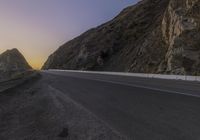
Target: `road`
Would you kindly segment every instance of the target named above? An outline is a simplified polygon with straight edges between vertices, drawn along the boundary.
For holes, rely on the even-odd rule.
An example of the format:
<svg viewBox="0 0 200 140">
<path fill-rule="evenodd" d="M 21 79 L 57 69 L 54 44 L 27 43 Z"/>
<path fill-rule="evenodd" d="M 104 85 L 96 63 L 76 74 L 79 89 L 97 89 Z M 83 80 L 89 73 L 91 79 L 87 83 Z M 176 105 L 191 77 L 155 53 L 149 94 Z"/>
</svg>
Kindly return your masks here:
<svg viewBox="0 0 200 140">
<path fill-rule="evenodd" d="M 179 81 L 173 80 L 151 79 L 135 77 L 121 76 L 110 75 L 94 74 L 72 72 L 50 71 L 41 71 L 43 82 L 44 82 L 55 89 L 63 93 L 92 113 L 111 127 L 123 135 L 135 140 L 196 140 L 200 139 L 200 83 L 196 82 Z"/>
<path fill-rule="evenodd" d="M 66 140 L 64 139 L 71 140 L 127 140 L 127 138 L 123 136 L 109 126 L 104 122 L 89 111 L 68 97 L 66 93 L 60 91 L 52 87 L 48 82 L 51 80 L 49 76 L 42 76 L 37 74 L 33 77 L 28 79 L 22 83 L 16 82 L 17 86 L 12 86 L 13 84 L 5 83 L 11 87 L 0 92 L 0 140 Z"/>
</svg>

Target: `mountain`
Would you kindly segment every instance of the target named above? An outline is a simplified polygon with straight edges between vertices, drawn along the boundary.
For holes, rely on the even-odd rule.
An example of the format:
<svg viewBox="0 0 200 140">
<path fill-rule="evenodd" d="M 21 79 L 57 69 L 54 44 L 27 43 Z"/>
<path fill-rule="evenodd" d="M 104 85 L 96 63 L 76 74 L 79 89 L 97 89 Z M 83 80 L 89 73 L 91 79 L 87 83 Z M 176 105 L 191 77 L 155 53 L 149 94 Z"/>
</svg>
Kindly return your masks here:
<svg viewBox="0 0 200 140">
<path fill-rule="evenodd" d="M 185 74 L 189 74 L 196 75 L 200 73 L 200 34 L 199 30 L 200 24 L 200 0 L 143 0 L 134 5 L 125 9 L 116 17 L 112 20 L 102 25 L 92 29 L 84 33 L 78 37 L 70 41 L 63 45 L 51 55 L 45 63 L 42 69 L 64 69 L 87 70 L 118 71 L 132 72 L 151 73 Z"/>
<path fill-rule="evenodd" d="M 8 50 L 1 54 L 0 57 L 0 71 L 3 72 L 18 71 L 23 71 L 27 70 L 32 69 L 30 65 L 27 62 L 22 54 L 16 49 L 11 49 L 13 50 Z"/>
</svg>

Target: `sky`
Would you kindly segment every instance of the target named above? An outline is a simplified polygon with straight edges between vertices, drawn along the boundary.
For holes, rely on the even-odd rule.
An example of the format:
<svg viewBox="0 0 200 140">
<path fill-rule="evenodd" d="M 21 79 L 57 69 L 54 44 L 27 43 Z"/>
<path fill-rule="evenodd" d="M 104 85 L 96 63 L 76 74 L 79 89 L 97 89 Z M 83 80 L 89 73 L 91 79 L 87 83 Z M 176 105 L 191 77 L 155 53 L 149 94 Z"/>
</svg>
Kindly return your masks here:
<svg viewBox="0 0 200 140">
<path fill-rule="evenodd" d="M 137 0 L 0 0 L 0 54 L 8 49 L 17 48 L 25 57 L 31 66 L 36 69 L 39 69 L 47 59 L 49 55 L 53 53 L 58 47 L 77 36 L 91 28 L 95 27 L 105 22 L 110 20 L 116 16 L 122 9 L 137 2 Z"/>
</svg>

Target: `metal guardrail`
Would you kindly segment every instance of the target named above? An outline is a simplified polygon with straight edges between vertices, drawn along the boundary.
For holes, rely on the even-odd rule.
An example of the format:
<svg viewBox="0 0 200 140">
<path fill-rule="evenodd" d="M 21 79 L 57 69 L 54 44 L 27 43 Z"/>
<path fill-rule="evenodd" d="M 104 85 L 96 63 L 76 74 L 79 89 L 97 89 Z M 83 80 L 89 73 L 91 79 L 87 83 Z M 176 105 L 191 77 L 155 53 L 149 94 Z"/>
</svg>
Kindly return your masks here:
<svg viewBox="0 0 200 140">
<path fill-rule="evenodd" d="M 27 71 L 21 71 L 23 72 L 17 71 L 8 71 L 11 73 L 13 72 L 14 73 L 18 72 L 18 77 L 14 77 L 13 79 L 12 74 L 11 77 L 5 80 L 0 81 L 0 84 L 7 83 L 14 81 L 20 80 L 21 79 L 27 76 L 28 75 L 29 75 L 35 72 L 35 70 L 29 70 Z"/>
<path fill-rule="evenodd" d="M 85 73 L 97 74 L 112 75 L 130 76 L 138 77 L 149 78 L 165 79 L 178 80 L 193 81 L 200 81 L 200 76 L 196 76 L 184 75 L 173 75 L 157 74 L 153 74 L 141 73 L 137 73 L 121 72 L 110 72 L 94 71 L 89 71 L 73 70 L 65 70 L 53 69 L 49 69 L 49 71 L 63 71 L 70 72 Z"/>
<path fill-rule="evenodd" d="M 17 86 L 18 85 L 19 85 L 36 76 L 38 73 L 33 71 L 30 71 L 30 73 L 27 73 L 23 75 L 22 76 L 17 78 L 11 79 L 5 81 L 1 81 L 0 84 L 0 93 L 6 90 Z"/>
<path fill-rule="evenodd" d="M 20 80 L 22 78 L 14 78 L 16 79 L 11 79 L 3 81 L 0 81 L 0 85 L 5 84 L 16 81 Z"/>
</svg>

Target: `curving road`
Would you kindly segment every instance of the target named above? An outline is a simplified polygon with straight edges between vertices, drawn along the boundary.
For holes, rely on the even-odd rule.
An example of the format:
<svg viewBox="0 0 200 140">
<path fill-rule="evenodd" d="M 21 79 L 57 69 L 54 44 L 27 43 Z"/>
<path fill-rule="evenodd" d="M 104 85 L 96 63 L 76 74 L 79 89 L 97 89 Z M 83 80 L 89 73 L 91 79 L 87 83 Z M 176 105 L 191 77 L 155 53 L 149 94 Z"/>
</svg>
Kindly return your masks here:
<svg viewBox="0 0 200 140">
<path fill-rule="evenodd" d="M 107 123 L 111 127 L 123 135 L 135 140 L 196 140 L 200 139 L 200 83 L 196 82 L 191 82 L 171 80 L 151 79 L 135 77 L 121 76 L 97 74 L 82 73 L 78 72 L 52 71 L 41 71 L 43 82 L 44 82 L 55 89 L 63 93 L 94 114 L 100 119 Z"/>
</svg>

